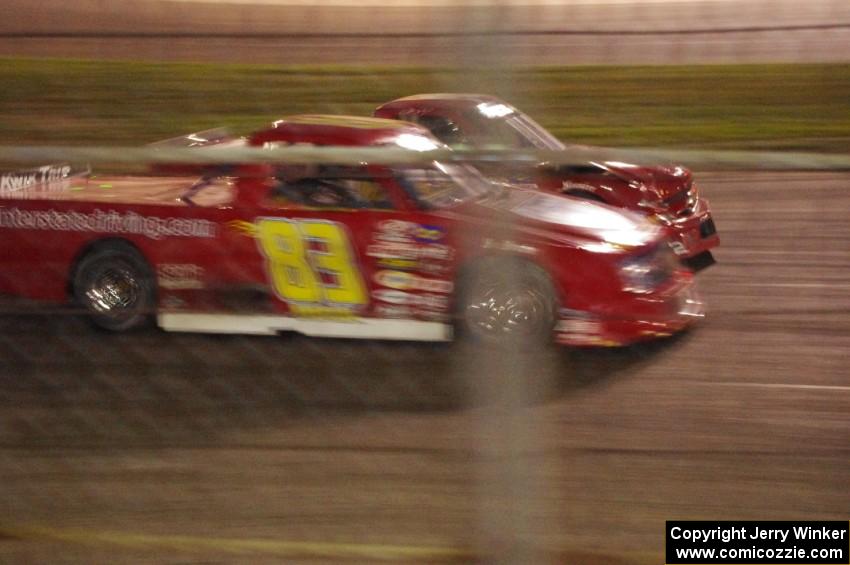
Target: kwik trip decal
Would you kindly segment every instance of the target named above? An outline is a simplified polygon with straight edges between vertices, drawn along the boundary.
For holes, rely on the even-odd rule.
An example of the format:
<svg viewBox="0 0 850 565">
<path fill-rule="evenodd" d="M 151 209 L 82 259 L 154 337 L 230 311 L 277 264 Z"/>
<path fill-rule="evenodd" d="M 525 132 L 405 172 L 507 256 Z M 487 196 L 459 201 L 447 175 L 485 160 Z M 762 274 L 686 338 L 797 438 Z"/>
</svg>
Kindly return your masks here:
<svg viewBox="0 0 850 565">
<path fill-rule="evenodd" d="M 21 191 L 31 186 L 60 181 L 72 176 L 72 166 L 65 164 L 61 165 L 51 165 L 30 169 L 0 173 L 0 193 L 7 194 Z M 87 168 L 83 173 L 86 174 L 89 172 Z M 75 171 L 74 174 L 80 174 L 80 171 Z"/>
</svg>

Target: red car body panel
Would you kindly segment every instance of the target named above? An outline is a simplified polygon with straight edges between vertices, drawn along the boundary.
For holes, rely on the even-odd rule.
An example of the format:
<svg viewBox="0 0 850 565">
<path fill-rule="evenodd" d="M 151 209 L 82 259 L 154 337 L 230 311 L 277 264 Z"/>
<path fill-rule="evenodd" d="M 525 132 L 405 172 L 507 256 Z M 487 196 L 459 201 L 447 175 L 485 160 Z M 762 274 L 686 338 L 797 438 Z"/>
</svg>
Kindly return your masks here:
<svg viewBox="0 0 850 565">
<path fill-rule="evenodd" d="M 272 333 L 287 329 L 322 336 L 428 340 L 450 339 L 458 286 L 465 271 L 484 258 L 520 260 L 538 265 L 551 277 L 559 309 L 553 338 L 560 343 L 578 345 L 617 345 L 673 333 L 691 324 L 703 314 L 690 272 L 672 267 L 652 287 L 637 291 L 626 287 L 621 276 L 623 261 L 660 261 L 665 247 L 663 230 L 641 217 L 601 204 L 520 189 L 480 195 L 440 207 L 426 207 L 394 168 L 372 165 L 364 167 L 384 197 L 379 208 L 314 207 L 276 196 L 277 178 L 274 166 L 246 166 L 243 174 L 212 179 L 189 199 L 184 196 L 198 181 L 192 176 L 70 176 L 0 194 L 0 292 L 49 301 L 67 301 L 77 263 L 91 246 L 118 239 L 136 247 L 156 274 L 158 324 L 168 330 L 237 333 Z M 425 129 L 412 124 L 368 118 L 305 116 L 279 121 L 247 138 L 251 145 L 302 143 L 345 146 L 395 144 L 411 135 L 436 144 Z"/>
<path fill-rule="evenodd" d="M 680 166 L 649 166 L 618 162 L 598 162 L 589 157 L 586 166 L 549 167 L 543 166 L 524 167 L 483 164 L 479 166 L 489 176 L 510 182 L 536 185 L 543 190 L 593 198 L 614 206 L 622 207 L 655 217 L 668 227 L 673 248 L 684 260 L 704 256 L 719 243 L 707 200 L 699 196 L 690 171 Z M 377 108 L 373 114 L 380 118 L 400 119 L 424 125 L 445 143 L 481 147 L 492 144 L 522 149 L 540 149 L 563 150 L 567 147 L 530 118 L 496 97 L 476 94 L 422 94 L 392 101 Z M 580 153 L 591 148 L 572 145 L 568 149 Z"/>
</svg>

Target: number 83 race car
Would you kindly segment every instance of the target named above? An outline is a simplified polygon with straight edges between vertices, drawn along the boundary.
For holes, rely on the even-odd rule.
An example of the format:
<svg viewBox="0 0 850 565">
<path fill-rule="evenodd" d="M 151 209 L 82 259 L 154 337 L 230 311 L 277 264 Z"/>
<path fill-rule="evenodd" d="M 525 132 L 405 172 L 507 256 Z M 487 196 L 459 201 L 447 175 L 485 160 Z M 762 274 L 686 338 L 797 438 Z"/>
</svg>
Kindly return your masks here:
<svg viewBox="0 0 850 565">
<path fill-rule="evenodd" d="M 262 334 L 290 331 L 316 336 L 433 341 L 449 340 L 458 334 L 483 343 L 552 341 L 572 345 L 618 345 L 678 332 L 704 315 L 691 272 L 682 267 L 670 248 L 664 228 L 642 216 L 603 204 L 490 183 L 472 166 L 433 161 L 427 165 L 296 166 L 242 165 L 247 174 L 171 174 L 95 177 L 66 165 L 3 173 L 0 200 L 0 292 L 49 301 L 72 301 L 84 309 L 96 325 L 115 331 L 131 330 L 153 319 L 166 331 Z M 242 140 L 188 135 L 185 144 L 244 143 L 259 147 L 292 144 L 401 147 L 422 150 L 444 147 L 424 127 L 387 119 L 308 115 L 280 120 Z"/>
</svg>

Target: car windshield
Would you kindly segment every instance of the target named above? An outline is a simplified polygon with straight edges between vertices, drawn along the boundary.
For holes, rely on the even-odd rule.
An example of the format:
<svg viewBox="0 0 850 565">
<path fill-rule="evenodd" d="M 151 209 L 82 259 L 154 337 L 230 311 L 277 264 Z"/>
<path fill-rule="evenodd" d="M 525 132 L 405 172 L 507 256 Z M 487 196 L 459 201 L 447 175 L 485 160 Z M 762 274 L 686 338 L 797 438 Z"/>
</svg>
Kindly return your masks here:
<svg viewBox="0 0 850 565">
<path fill-rule="evenodd" d="M 445 208 L 454 206 L 466 201 L 479 198 L 490 194 L 494 189 L 492 184 L 474 167 L 464 164 L 443 163 L 435 161 L 430 168 L 405 168 L 398 171 L 396 177 L 406 191 L 425 208 Z"/>
<path fill-rule="evenodd" d="M 522 135 L 537 148 L 551 150 L 561 150 L 565 149 L 565 145 L 530 117 L 518 112 L 505 118 L 505 122 L 511 127 Z"/>
<path fill-rule="evenodd" d="M 566 146 L 530 117 L 509 106 L 502 104 L 496 105 L 479 105 L 478 110 L 485 119 L 480 119 L 482 137 L 478 145 L 486 144 L 503 145 L 516 149 L 531 148 L 550 150 L 564 150 Z"/>
</svg>

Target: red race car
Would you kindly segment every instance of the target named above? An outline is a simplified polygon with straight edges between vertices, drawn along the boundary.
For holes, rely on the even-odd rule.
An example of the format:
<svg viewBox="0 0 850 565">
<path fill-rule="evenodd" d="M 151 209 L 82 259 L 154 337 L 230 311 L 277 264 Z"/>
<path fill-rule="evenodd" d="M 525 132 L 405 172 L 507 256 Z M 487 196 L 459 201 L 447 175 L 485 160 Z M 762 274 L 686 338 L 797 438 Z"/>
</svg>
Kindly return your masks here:
<svg viewBox="0 0 850 565">
<path fill-rule="evenodd" d="M 0 291 L 37 299 L 77 302 L 102 327 L 120 332 L 143 324 L 153 315 L 165 330 L 257 334 L 293 331 L 315 336 L 413 340 L 449 340 L 456 329 L 479 341 L 536 340 L 578 345 L 618 345 L 679 331 L 703 315 L 691 272 L 679 268 L 659 226 L 638 215 L 600 204 L 527 190 L 499 188 L 467 165 L 432 162 L 415 166 L 300 166 L 246 165 L 221 177 L 209 170 L 200 180 L 186 176 L 85 176 L 65 168 L 42 168 L 51 174 L 7 173 L 2 185 L 16 188 L 0 193 Z M 291 144 L 400 147 L 423 151 L 443 146 L 422 127 L 402 121 L 335 116 L 298 116 L 281 120 L 247 138 L 248 144 L 262 147 Z M 186 145 L 222 144 L 230 140 L 193 135 L 184 139 Z"/>
<path fill-rule="evenodd" d="M 670 229 L 672 249 L 695 271 L 708 266 L 714 262 L 710 249 L 718 245 L 719 240 L 707 200 L 700 197 L 690 171 L 680 166 L 644 166 L 621 162 L 588 160 L 587 165 L 554 167 L 543 164 L 525 168 L 514 165 L 482 164 L 478 166 L 491 178 L 533 184 L 546 191 L 559 192 L 633 210 L 653 217 Z M 493 96 L 472 94 L 422 94 L 392 101 L 377 108 L 373 114 L 377 117 L 406 120 L 426 126 L 438 139 L 451 146 L 463 145 L 476 148 L 498 146 L 521 149 L 567 150 L 566 146 L 531 118 L 505 102 Z M 571 145 L 568 149 L 579 153 L 590 148 Z"/>
</svg>

